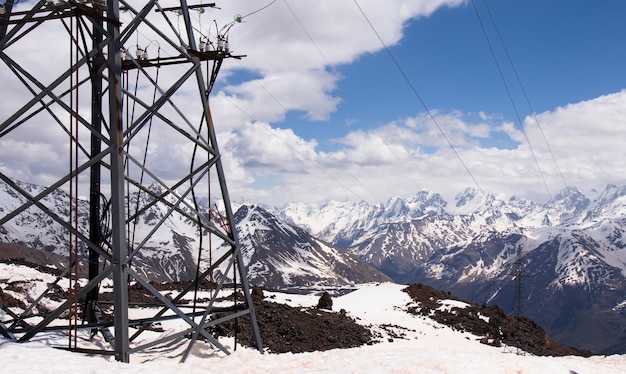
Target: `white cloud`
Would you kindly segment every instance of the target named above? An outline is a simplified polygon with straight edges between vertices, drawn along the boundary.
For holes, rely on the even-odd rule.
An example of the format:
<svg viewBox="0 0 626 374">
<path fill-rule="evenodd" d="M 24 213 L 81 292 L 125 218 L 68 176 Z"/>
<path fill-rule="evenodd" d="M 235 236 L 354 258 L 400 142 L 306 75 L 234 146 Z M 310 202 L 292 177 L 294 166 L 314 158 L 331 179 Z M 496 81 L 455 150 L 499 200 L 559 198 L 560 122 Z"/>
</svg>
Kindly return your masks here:
<svg viewBox="0 0 626 374">
<path fill-rule="evenodd" d="M 624 145 L 626 141 L 625 127 L 623 119 L 626 115 L 626 89 L 620 92 L 606 95 L 594 99 L 557 108 L 551 112 L 543 113 L 537 116 L 545 137 L 549 141 L 547 146 L 533 119 L 527 118 L 525 122 L 528 135 L 551 181 L 559 181 L 559 177 L 557 167 L 552 159 L 551 151 L 567 183 L 584 189 L 601 188 L 608 183 L 623 184 L 626 170 L 622 161 L 626 155 Z"/>
<path fill-rule="evenodd" d="M 374 129 L 360 129 L 354 117 L 336 120 L 350 130 L 333 140 L 307 139 L 284 123 L 290 110 L 310 121 L 331 120 L 343 101 L 336 90 L 343 78 L 332 68 L 355 63 L 364 55 L 382 51 L 382 46 L 354 3 L 350 1 L 323 0 L 312 2 L 277 0 L 274 4 L 234 25 L 229 40 L 233 52 L 247 55 L 240 63 L 230 60 L 225 61 L 210 102 L 230 189 L 235 198 L 270 203 L 332 199 L 365 199 L 371 202 L 386 200 L 389 195 L 409 196 L 424 187 L 449 196 L 474 183 L 465 166 L 486 192 L 517 194 L 545 200 L 547 193 L 535 162 L 535 157 L 553 194 L 564 185 L 543 137 L 531 117 L 524 120 L 524 126 L 536 156 L 531 154 L 522 129 L 497 114 L 431 110 L 437 123 L 426 113 L 417 113 L 407 118 L 386 118 L 387 123 Z M 568 184 L 587 189 L 624 181 L 624 120 L 626 116 L 626 90 L 579 103 L 574 103 L 537 115 L 554 156 Z M 38 183 L 57 173 L 66 173 L 66 141 L 56 125 L 48 119 L 36 118 L 31 125 L 0 140 L 0 167 L 6 174 Z M 389 48 L 402 43 L 403 31 L 407 24 L 444 6 L 460 6 L 464 1 L 386 1 L 360 0 L 359 4 Z M 179 134 L 158 123 L 154 129 L 149 150 L 149 162 L 170 178 L 188 169 L 191 150 Z M 47 83 L 67 62 L 65 53 L 44 54 L 37 39 L 14 45 L 9 51 Z M 216 4 L 222 9 L 192 14 L 196 20 L 203 19 L 199 29 L 212 35 L 237 14 L 245 15 L 267 5 L 269 1 L 232 0 Z M 173 100 L 185 114 L 195 120 L 199 100 L 192 97 L 190 87 L 184 87 Z M 23 86 L 3 70 L 0 76 L 0 86 L 9 87 L 14 98 L 31 98 Z M 157 52 L 150 33 L 142 33 L 129 40 L 128 49 L 149 45 L 150 53 Z M 1 113 L 10 113 L 21 100 L 0 100 Z M 146 134 L 140 134 L 131 151 L 140 160 Z M 47 45 L 53 49 L 66 50 L 51 33 Z M 145 87 L 138 92 L 145 101 L 151 102 L 152 90 Z M 171 83 L 174 75 L 163 74 L 160 83 L 164 87 Z M 503 139 L 507 147 L 489 142 L 493 136 Z M 453 144 L 465 167 L 448 145 L 447 139 Z M 173 47 L 163 46 L 162 53 L 172 55 Z M 81 107 L 88 105 L 89 99 L 81 99 Z"/>
<path fill-rule="evenodd" d="M 514 194 L 541 201 L 548 198 L 546 183 L 552 196 L 565 186 L 542 137 L 538 138 L 527 118 L 526 128 L 534 150 L 534 157 L 525 141 L 512 149 L 502 149 L 464 140 L 463 137 L 486 136 L 486 125 L 464 122 L 459 113 L 452 113 L 453 121 L 444 121 L 464 146 L 456 149 L 456 153 L 445 144 L 425 141 L 438 147 L 427 152 L 421 148 L 428 129 L 414 125 L 416 116 L 403 121 L 407 126 L 391 123 L 372 131 L 354 130 L 338 141 L 341 148 L 332 152 L 320 152 L 316 142 L 306 142 L 289 130 L 277 130 L 289 144 L 307 157 L 306 163 L 286 145 L 257 129 L 245 134 L 233 156 L 250 160 L 255 159 L 262 168 L 265 175 L 273 174 L 281 176 L 280 195 L 266 191 L 267 202 L 281 202 L 294 200 L 363 199 L 373 202 L 383 201 L 392 195 L 408 196 L 423 188 L 439 192 L 449 199 L 466 186 L 476 187 L 473 177 L 484 192 Z M 623 183 L 626 169 L 622 161 L 626 155 L 622 124 L 626 106 L 626 91 L 556 109 L 539 115 L 546 137 L 567 183 L 588 190 L 592 188 L 603 188 L 605 183 Z M 508 122 L 491 125 L 491 131 L 502 131 L 520 141 L 520 133 Z M 542 168 L 540 175 L 537 164 Z"/>
<path fill-rule="evenodd" d="M 296 110 L 306 112 L 306 117 L 311 120 L 328 120 L 331 113 L 335 111 L 340 99 L 329 94 L 336 89 L 337 76 L 324 71 L 306 71 L 299 70 L 270 73 L 262 79 L 257 79 L 234 86 L 228 86 L 224 88 L 224 95 L 234 104 L 254 114 L 255 119 L 263 121 L 274 121 L 283 120 L 286 110 Z"/>
<path fill-rule="evenodd" d="M 291 129 L 270 128 L 268 124 L 256 122 L 250 123 L 239 131 L 224 144 L 240 160 L 241 164 L 257 173 L 265 174 L 269 171 L 276 173 L 305 173 L 303 165 L 316 159 L 315 147 L 317 146 L 317 141 L 306 141 L 297 136 Z"/>
<path fill-rule="evenodd" d="M 514 123 L 509 121 L 504 121 L 496 130 L 504 133 L 510 138 L 516 142 L 521 143 L 525 141 L 525 138 L 523 132 L 517 128 L 516 127 Z"/>
<path fill-rule="evenodd" d="M 240 62 L 225 62 L 224 70 L 244 68 L 261 75 L 260 79 L 228 85 L 223 92 L 257 121 L 278 121 L 284 118 L 285 110 L 295 110 L 304 112 L 309 120 L 327 120 L 341 100 L 332 94 L 340 77 L 327 70 L 332 66 L 352 63 L 364 54 L 380 51 L 383 47 L 354 2 L 340 2 L 329 0 L 316 1 L 314 5 L 308 2 L 279 0 L 267 8 L 244 19 L 244 23 L 234 25 L 230 33 L 231 46 L 247 56 Z M 459 0 L 429 1 L 390 1 L 383 3 L 368 0 L 358 2 L 388 47 L 400 43 L 404 26 L 410 19 L 427 16 L 442 6 L 455 6 L 464 2 Z M 221 18 L 216 22 L 220 25 L 230 23 L 234 14 L 245 15 L 263 6 L 249 1 L 231 1 L 220 5 L 222 11 L 210 13 Z M 228 73 L 220 79 L 233 76 Z"/>
<path fill-rule="evenodd" d="M 380 42 L 373 36 L 373 32 L 353 1 L 318 0 L 314 3 L 290 0 L 278 0 L 273 5 L 244 19 L 245 24 L 236 24 L 231 30 L 230 39 L 234 49 L 246 54 L 246 65 L 265 72 L 289 70 L 295 68 L 303 70 L 315 69 L 326 65 L 326 61 L 335 64 L 349 63 L 364 53 L 381 50 Z M 385 42 L 390 46 L 400 41 L 403 27 L 410 19 L 429 15 L 443 5 L 455 6 L 464 2 L 460 0 L 387 1 L 383 4 L 378 1 L 360 0 L 359 4 Z M 219 6 L 223 9 L 217 14 L 209 14 L 219 17 L 218 25 L 229 23 L 235 14 L 245 15 L 260 8 L 270 2 L 259 3 L 241 0 L 225 2 Z M 317 47 L 311 43 L 309 36 L 314 40 Z M 323 58 L 317 48 L 322 52 Z"/>
</svg>

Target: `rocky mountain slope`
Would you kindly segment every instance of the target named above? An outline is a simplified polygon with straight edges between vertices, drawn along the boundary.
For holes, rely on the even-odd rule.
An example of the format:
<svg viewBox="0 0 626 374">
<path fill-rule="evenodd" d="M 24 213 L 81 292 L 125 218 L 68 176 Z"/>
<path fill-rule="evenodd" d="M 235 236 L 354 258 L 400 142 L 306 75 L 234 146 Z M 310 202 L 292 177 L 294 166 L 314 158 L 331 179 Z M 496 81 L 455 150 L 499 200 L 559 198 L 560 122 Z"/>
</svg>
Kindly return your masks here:
<svg viewBox="0 0 626 374">
<path fill-rule="evenodd" d="M 478 303 L 500 304 L 509 312 L 520 311 L 547 328 L 550 334 L 563 343 L 599 352 L 626 352 L 626 253 L 624 235 L 626 228 L 626 187 L 609 186 L 592 201 L 574 187 L 567 188 L 545 205 L 515 197 L 505 200 L 470 189 L 460 192 L 451 208 L 439 195 L 423 192 L 408 200 L 395 199 L 378 206 L 354 205 L 351 210 L 345 203 L 330 225 L 323 225 L 321 219 L 336 203 L 328 203 L 313 210 L 298 203 L 280 208 L 280 214 L 312 230 L 336 245 L 344 247 L 400 283 L 422 282 L 446 290 Z M 349 216 L 351 224 L 337 230 L 335 222 L 342 222 Z"/>
<path fill-rule="evenodd" d="M 419 282 L 443 289 L 479 304 L 500 304 L 507 313 L 520 312 L 538 322 L 557 340 L 565 344 L 603 353 L 626 352 L 626 245 L 624 233 L 626 229 L 626 187 L 609 186 L 592 200 L 572 186 L 564 190 L 548 203 L 541 204 L 515 197 L 504 199 L 491 195 L 484 195 L 471 188 L 460 192 L 450 206 L 439 194 L 423 190 L 410 199 L 393 198 L 381 205 L 331 202 L 316 205 L 294 204 L 280 207 L 264 208 L 250 204 L 241 206 L 235 215 L 245 263 L 248 267 L 251 283 L 273 288 L 342 285 L 386 279 L 384 274 L 397 282 L 406 284 Z M 189 220 L 177 215 L 163 221 L 165 207 L 155 204 L 139 217 L 131 231 L 142 237 L 162 221 L 162 228 L 150 236 L 144 248 L 132 261 L 143 269 L 149 278 L 168 281 L 192 279 L 199 254 L 197 230 Z M 0 227 L 0 242 L 11 243 L 58 252 L 67 241 L 67 231 L 32 207 Z M 67 217 L 67 195 L 50 194 L 46 206 L 61 217 Z M 0 212 L 10 212 L 20 199 L 0 183 Z M 216 257 L 221 252 L 220 243 L 212 244 Z M 33 194 L 38 193 L 38 186 L 25 185 Z M 79 224 L 86 233 L 86 220 L 80 216 Z M 202 254 L 202 266 L 208 266 L 207 254 Z M 131 204 L 139 197 L 130 196 Z"/>
<path fill-rule="evenodd" d="M 242 252 L 251 283 L 273 288 L 298 287 L 312 287 L 318 285 L 345 285 L 375 281 L 389 281 L 388 277 L 370 266 L 356 256 L 313 237 L 306 231 L 296 226 L 284 223 L 262 208 L 244 205 L 235 214 L 235 223 L 238 229 Z M 137 206 L 137 199 L 141 199 L 138 206 L 149 206 L 128 228 L 128 238 L 149 238 L 140 251 L 132 257 L 133 267 L 144 273 L 147 279 L 161 282 L 168 281 L 183 281 L 193 279 L 199 256 L 201 256 L 201 268 L 206 269 L 211 261 L 206 249 L 200 252 L 197 228 L 193 222 L 177 213 L 167 216 L 168 207 L 163 204 L 150 204 L 152 197 L 146 194 L 129 196 L 128 206 Z M 12 244 L 46 251 L 67 256 L 68 231 L 37 207 L 32 207 L 0 227 L 0 243 Z M 63 191 L 55 191 L 44 200 L 45 207 L 63 220 L 68 220 L 68 197 Z M 13 211 L 21 202 L 20 197 L 5 184 L 0 181 L 0 217 Z M 86 235 L 88 202 L 79 200 L 79 231 Z M 42 187 L 25 183 L 18 184 L 33 195 L 42 192 Z M 29 262 L 37 263 L 47 261 L 29 252 L 22 252 Z M 222 250 L 220 241 L 216 240 L 212 243 L 214 259 L 219 257 Z M 87 250 L 82 246 L 80 250 L 84 259 Z M 155 195 L 163 192 L 154 186 Z M 6 245 L 2 251 L 9 255 Z M 220 269 L 225 276 L 225 269 Z M 208 241 L 204 238 L 204 246 Z"/>
<path fill-rule="evenodd" d="M 373 281 L 386 281 L 390 280 L 385 274 L 374 269 L 356 256 L 334 247 L 315 238 L 297 226 L 283 223 L 265 209 L 251 205 L 243 205 L 237 211 L 234 218 L 239 231 L 244 261 L 247 265 L 250 282 L 270 288 L 325 286 L 340 286 Z"/>
</svg>

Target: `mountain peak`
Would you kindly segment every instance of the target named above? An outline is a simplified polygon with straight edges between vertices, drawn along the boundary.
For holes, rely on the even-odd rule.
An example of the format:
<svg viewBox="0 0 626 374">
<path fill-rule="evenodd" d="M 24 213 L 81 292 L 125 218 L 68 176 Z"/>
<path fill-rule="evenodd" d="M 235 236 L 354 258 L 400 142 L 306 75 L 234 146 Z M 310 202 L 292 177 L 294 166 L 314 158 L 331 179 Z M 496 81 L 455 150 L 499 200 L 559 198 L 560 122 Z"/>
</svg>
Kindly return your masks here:
<svg viewBox="0 0 626 374">
<path fill-rule="evenodd" d="M 295 286 L 312 286 L 325 284 L 340 285 L 389 280 L 389 278 L 353 255 L 329 245 L 313 237 L 309 233 L 297 226 L 283 222 L 267 210 L 255 205 L 242 205 L 234 215 L 235 223 L 239 229 L 243 258 L 247 263 L 250 282 L 272 288 L 279 288 Z"/>
<path fill-rule="evenodd" d="M 486 195 L 475 188 L 471 187 L 467 187 L 455 196 L 456 205 L 455 206 L 454 213 L 459 214 L 469 214 L 484 210 L 495 200 L 494 196 L 490 194 Z"/>
<path fill-rule="evenodd" d="M 547 204 L 548 209 L 557 209 L 563 213 L 567 213 L 569 215 L 578 215 L 590 206 L 590 199 L 582 193 L 578 188 L 568 186 L 559 192 L 552 201 Z"/>
<path fill-rule="evenodd" d="M 445 208 L 448 204 L 440 194 L 425 190 L 421 190 L 415 195 L 407 201 L 407 204 L 414 213 L 413 216 L 437 215 L 445 213 Z"/>
</svg>

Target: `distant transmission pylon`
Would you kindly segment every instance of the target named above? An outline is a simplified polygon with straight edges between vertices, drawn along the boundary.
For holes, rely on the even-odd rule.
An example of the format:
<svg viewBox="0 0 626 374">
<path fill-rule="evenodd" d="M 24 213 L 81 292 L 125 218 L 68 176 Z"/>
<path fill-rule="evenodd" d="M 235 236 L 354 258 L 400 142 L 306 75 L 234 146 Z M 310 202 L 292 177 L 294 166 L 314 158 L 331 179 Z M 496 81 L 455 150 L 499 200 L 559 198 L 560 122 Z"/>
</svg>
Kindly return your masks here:
<svg viewBox="0 0 626 374">
<path fill-rule="evenodd" d="M 0 167 L 0 177 L 24 203 L 18 208 L 0 211 L 0 229 L 28 212 L 48 215 L 50 224 L 60 225 L 77 245 L 67 245 L 88 262 L 88 282 L 71 288 L 68 298 L 52 311 L 37 307 L 40 300 L 67 276 L 77 277 L 77 262 L 70 263 L 55 282 L 20 315 L 0 304 L 10 318 L 0 322 L 0 333 L 21 343 L 49 330 L 59 331 L 58 318 L 82 312 L 82 322 L 68 325 L 71 350 L 113 354 L 118 361 L 129 362 L 130 354 L 178 341 L 189 341 L 183 360 L 197 339 L 202 339 L 228 354 L 228 350 L 206 328 L 243 316 L 248 316 L 258 349 L 263 350 L 253 307 L 209 104 L 209 95 L 224 59 L 236 57 L 229 52 L 227 29 L 217 30 L 212 35 L 197 24 L 201 14 L 215 3 L 191 5 L 185 0 L 41 0 L 34 3 L 6 0 L 0 8 L 0 58 L 4 64 L 0 69 L 0 147 L 30 146 L 38 152 L 54 152 L 35 159 L 48 165 L 29 165 L 29 160 L 21 160 L 20 165 L 48 168 L 43 190 L 34 191 L 19 182 L 23 176 L 15 166 Z M 134 260 L 153 245 L 151 241 L 175 214 L 197 224 L 198 231 L 226 244 L 227 249 L 205 268 L 196 270 L 195 282 L 206 281 L 218 270 L 223 274 L 213 286 L 210 299 L 190 312 L 178 303 L 195 288 L 191 285 L 171 299 L 158 290 Z M 151 316 L 140 318 L 129 314 L 129 284 L 141 287 L 156 299 L 161 308 Z M 60 189 L 69 192 L 74 209 L 85 201 L 80 195 L 88 196 L 89 212 L 88 229 L 74 215 L 61 213 L 49 204 L 50 195 Z M 202 188 L 218 195 L 214 199 L 224 203 L 222 227 L 211 220 L 208 210 L 201 210 L 195 202 L 196 191 Z M 178 317 L 184 327 L 151 341 L 143 334 L 149 325 Z M 108 279 L 113 283 L 113 321 L 103 318 L 99 299 L 101 284 Z M 138 220 L 157 206 L 164 214 L 149 233 L 133 229 Z M 99 332 L 111 348 L 83 347 L 72 335 L 80 332 L 92 337 Z M 226 308 L 221 301 L 227 291 L 234 295 L 234 305 Z M 238 279 L 244 297 L 236 298 Z M 68 166 L 59 173 L 55 167 L 59 162 Z M 156 140 L 159 153 L 147 148 Z M 54 147 L 59 145 L 70 151 L 56 152 Z M 30 311 L 39 309 L 38 317 Z"/>
<path fill-rule="evenodd" d="M 524 306 L 525 284 L 525 279 L 526 275 L 525 270 L 525 262 L 522 251 L 522 246 L 519 245 L 516 252 L 513 271 L 515 278 L 515 304 L 514 313 L 517 318 L 518 330 L 518 340 L 517 355 L 524 355 L 525 353 L 520 346 L 525 347 L 526 343 L 522 329 L 522 325 L 521 320 L 524 316 Z"/>
<path fill-rule="evenodd" d="M 524 313 L 524 304 L 525 282 L 525 264 L 522 252 L 521 246 L 519 246 L 517 250 L 514 265 L 515 287 L 515 302 L 516 306 L 515 311 L 515 315 L 518 317 L 523 317 Z"/>
</svg>

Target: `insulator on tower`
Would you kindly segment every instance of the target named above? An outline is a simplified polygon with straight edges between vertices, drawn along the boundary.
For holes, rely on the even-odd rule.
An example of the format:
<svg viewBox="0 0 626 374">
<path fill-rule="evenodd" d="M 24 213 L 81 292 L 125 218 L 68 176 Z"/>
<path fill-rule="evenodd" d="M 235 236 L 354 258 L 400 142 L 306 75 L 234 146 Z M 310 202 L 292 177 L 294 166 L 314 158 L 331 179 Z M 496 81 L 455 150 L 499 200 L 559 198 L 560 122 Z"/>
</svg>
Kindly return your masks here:
<svg viewBox="0 0 626 374">
<path fill-rule="evenodd" d="M 140 60 L 147 60 L 149 56 L 147 50 L 148 49 L 143 49 L 139 47 L 137 47 L 136 56 L 137 59 Z"/>
<path fill-rule="evenodd" d="M 201 37 L 199 41 L 198 50 L 201 52 L 208 52 L 208 48 L 209 44 L 202 38 Z"/>
</svg>

